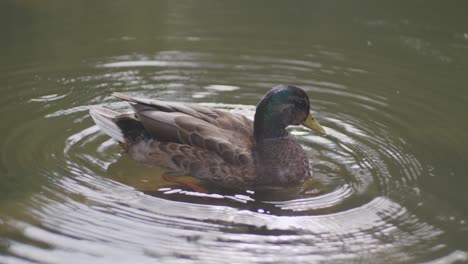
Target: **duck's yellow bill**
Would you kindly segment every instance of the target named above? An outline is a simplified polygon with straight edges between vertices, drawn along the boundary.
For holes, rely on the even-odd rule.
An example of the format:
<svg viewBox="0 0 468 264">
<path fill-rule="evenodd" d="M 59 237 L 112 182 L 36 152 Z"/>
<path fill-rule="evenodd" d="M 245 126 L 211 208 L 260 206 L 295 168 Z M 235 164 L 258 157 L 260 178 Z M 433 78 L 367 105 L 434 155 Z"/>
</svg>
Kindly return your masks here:
<svg viewBox="0 0 468 264">
<path fill-rule="evenodd" d="M 324 129 L 315 118 L 310 112 L 306 119 L 302 124 L 303 125 L 308 128 L 320 134 L 325 135 L 326 135 L 326 131 Z"/>
</svg>

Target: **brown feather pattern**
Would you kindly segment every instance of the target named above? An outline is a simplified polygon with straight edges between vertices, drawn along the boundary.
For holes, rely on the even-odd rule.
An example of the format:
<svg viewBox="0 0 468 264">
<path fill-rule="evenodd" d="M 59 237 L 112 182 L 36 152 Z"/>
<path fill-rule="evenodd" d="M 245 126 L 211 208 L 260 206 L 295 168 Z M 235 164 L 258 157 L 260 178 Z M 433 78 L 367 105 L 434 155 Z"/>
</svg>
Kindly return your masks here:
<svg viewBox="0 0 468 264">
<path fill-rule="evenodd" d="M 227 187 L 243 187 L 255 185 L 255 164 L 252 152 L 253 144 L 253 122 L 244 116 L 196 105 L 169 102 L 131 97 L 121 93 L 112 94 L 119 98 L 130 102 L 137 118 L 151 136 L 151 138 L 126 147 L 133 158 L 148 165 L 165 167 L 169 176 L 189 175 L 202 179 L 206 179 Z"/>
</svg>

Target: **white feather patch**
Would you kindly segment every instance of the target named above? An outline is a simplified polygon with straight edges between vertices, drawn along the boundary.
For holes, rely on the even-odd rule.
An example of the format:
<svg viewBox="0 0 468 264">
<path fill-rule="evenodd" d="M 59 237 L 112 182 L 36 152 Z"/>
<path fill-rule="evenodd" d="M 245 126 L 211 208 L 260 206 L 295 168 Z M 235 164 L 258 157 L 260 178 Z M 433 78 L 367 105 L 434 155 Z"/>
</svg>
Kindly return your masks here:
<svg viewBox="0 0 468 264">
<path fill-rule="evenodd" d="M 98 127 L 105 133 L 116 140 L 120 142 L 125 142 L 124 136 L 122 133 L 120 128 L 114 123 L 112 119 L 113 119 L 120 115 L 119 113 L 114 111 L 97 106 L 89 106 L 89 111 L 91 116 Z"/>
</svg>

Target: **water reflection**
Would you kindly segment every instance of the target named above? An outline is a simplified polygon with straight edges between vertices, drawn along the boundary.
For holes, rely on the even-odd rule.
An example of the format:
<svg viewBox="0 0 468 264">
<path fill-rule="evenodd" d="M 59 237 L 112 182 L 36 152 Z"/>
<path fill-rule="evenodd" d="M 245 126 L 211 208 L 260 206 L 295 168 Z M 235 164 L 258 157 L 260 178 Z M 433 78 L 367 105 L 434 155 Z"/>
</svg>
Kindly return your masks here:
<svg viewBox="0 0 468 264">
<path fill-rule="evenodd" d="M 158 262 L 251 263 L 278 262 L 379 262 L 402 263 L 428 262 L 443 263 L 468 261 L 466 246 L 467 223 L 463 197 L 464 149 L 466 138 L 462 114 L 466 112 L 466 96 L 460 92 L 465 80 L 466 37 L 462 26 L 442 24 L 422 30 L 413 19 L 367 17 L 351 6 L 357 15 L 341 14 L 345 9 L 335 10 L 333 20 L 320 14 L 327 7 L 312 5 L 307 14 L 293 6 L 271 3 L 274 17 L 267 17 L 261 4 L 224 3 L 217 6 L 229 14 L 213 13 L 203 17 L 193 15 L 207 11 L 203 3 L 176 3 L 166 4 L 156 3 L 158 12 L 133 17 L 137 24 L 154 24 L 154 30 L 127 30 L 133 24 L 125 19 L 114 22 L 111 33 L 105 34 L 93 28 L 107 24 L 78 20 L 90 30 L 64 40 L 57 39 L 58 31 L 47 30 L 53 23 L 31 26 L 40 33 L 33 38 L 34 47 L 26 46 L 24 37 L 5 33 L 18 47 L 2 42 L 0 46 L 17 51 L 6 55 L 0 69 L 1 88 L 0 107 L 4 126 L 0 132 L 0 263 L 64 263 L 103 262 L 130 263 Z M 138 96 L 196 103 L 253 117 L 256 103 L 266 90 L 280 83 L 290 83 L 304 88 L 311 98 L 311 107 L 330 134 L 326 137 L 313 136 L 305 129 L 294 127 L 289 131 L 298 138 L 310 157 L 314 178 L 301 187 L 265 192 L 249 190 L 227 190 L 199 181 L 210 192 L 201 194 L 160 179 L 161 170 L 142 166 L 129 159 L 115 142 L 100 132 L 88 116 L 87 106 L 99 104 L 125 113 L 129 106 L 109 96 L 115 90 Z M 116 10 L 104 5 L 99 9 L 76 8 L 83 14 L 108 15 Z M 434 39 L 434 31 L 450 37 L 439 42 Z M 237 24 L 231 28 L 226 26 L 227 17 Z M 83 40 L 92 40 L 96 45 L 84 45 Z M 29 21 L 22 12 L 17 19 Z M 146 13 L 134 6 L 135 14 Z M 277 19 L 286 15 L 289 21 Z M 110 17 L 123 17 L 118 12 Z M 332 23 L 322 30 L 326 21 Z M 428 16 L 424 24 L 435 17 Z"/>
</svg>

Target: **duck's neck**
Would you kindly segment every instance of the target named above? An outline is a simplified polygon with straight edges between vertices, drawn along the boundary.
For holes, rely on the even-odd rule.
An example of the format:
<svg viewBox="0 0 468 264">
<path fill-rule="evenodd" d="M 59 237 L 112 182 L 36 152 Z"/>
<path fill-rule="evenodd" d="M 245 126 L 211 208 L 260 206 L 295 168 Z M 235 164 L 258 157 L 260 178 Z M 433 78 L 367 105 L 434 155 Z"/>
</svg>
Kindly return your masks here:
<svg viewBox="0 0 468 264">
<path fill-rule="evenodd" d="M 254 136 L 256 144 L 260 144 L 269 139 L 282 138 L 286 137 L 289 135 L 286 129 L 287 125 L 283 124 L 282 120 L 272 115 L 265 114 L 265 112 L 261 109 L 257 109 L 254 119 Z"/>
</svg>

